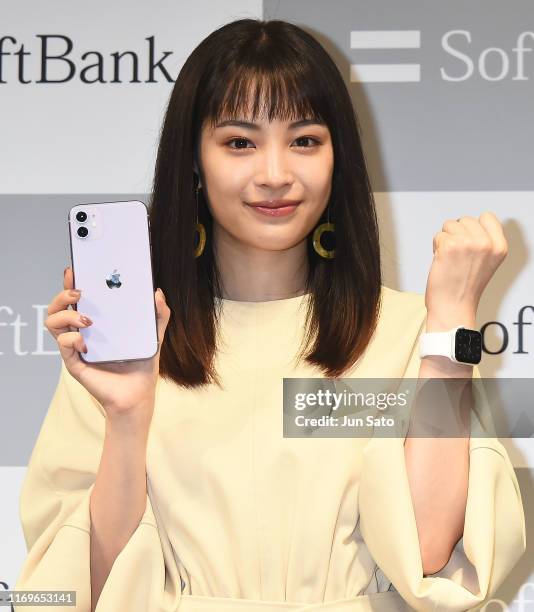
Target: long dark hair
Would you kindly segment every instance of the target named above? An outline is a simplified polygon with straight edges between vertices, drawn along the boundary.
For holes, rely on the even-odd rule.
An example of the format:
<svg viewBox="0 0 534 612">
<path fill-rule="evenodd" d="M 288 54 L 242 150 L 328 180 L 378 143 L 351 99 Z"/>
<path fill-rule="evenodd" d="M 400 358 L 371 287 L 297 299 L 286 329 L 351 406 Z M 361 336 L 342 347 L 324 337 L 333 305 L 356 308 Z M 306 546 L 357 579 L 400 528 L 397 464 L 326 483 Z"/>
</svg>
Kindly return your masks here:
<svg viewBox="0 0 534 612">
<path fill-rule="evenodd" d="M 325 122 L 330 131 L 334 154 L 331 196 L 320 223 L 326 221 L 326 210 L 335 226 L 335 259 L 324 259 L 315 252 L 309 235 L 307 291 L 311 294 L 306 318 L 305 343 L 299 357 L 320 368 L 327 377 L 338 377 L 358 360 L 374 334 L 380 309 L 381 265 L 377 217 L 354 108 L 340 72 L 327 52 L 315 38 L 294 24 L 279 20 L 240 19 L 227 24 L 213 32 L 196 47 L 184 64 L 175 83 L 165 114 L 157 155 L 152 193 L 149 204 L 155 283 L 163 290 L 172 313 L 160 354 L 160 375 L 188 388 L 214 382 L 220 384 L 214 365 L 219 315 L 215 298 L 221 296 L 221 284 L 212 247 L 213 221 L 203 196 L 199 198 L 198 219 L 206 227 L 207 241 L 203 254 L 195 259 L 197 208 L 196 204 L 194 162 L 198 162 L 198 151 L 201 129 L 205 121 L 214 125 L 221 119 L 241 119 L 245 109 L 253 109 L 253 120 L 265 112 L 269 119 L 290 120 L 313 117 Z"/>
</svg>

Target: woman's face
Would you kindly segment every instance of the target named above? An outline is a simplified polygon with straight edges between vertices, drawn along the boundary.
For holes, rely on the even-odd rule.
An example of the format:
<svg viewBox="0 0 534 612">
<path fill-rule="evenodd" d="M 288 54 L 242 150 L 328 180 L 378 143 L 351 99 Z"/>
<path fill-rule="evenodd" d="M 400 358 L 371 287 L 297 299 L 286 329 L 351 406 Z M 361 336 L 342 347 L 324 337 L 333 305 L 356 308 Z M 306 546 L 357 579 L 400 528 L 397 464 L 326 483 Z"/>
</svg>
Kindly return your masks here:
<svg viewBox="0 0 534 612">
<path fill-rule="evenodd" d="M 214 230 L 216 238 L 222 231 L 225 241 L 234 240 L 259 249 L 274 251 L 288 249 L 303 241 L 316 225 L 329 201 L 334 163 L 332 142 L 328 126 L 315 123 L 293 125 L 292 121 L 283 122 L 276 120 L 270 123 L 264 120 L 254 123 L 222 123 L 211 129 L 204 125 L 200 140 L 200 162 L 204 179 L 202 188 L 215 224 Z M 261 201 L 294 200 L 298 205 L 278 211 L 278 215 L 261 212 L 254 205 Z"/>
</svg>

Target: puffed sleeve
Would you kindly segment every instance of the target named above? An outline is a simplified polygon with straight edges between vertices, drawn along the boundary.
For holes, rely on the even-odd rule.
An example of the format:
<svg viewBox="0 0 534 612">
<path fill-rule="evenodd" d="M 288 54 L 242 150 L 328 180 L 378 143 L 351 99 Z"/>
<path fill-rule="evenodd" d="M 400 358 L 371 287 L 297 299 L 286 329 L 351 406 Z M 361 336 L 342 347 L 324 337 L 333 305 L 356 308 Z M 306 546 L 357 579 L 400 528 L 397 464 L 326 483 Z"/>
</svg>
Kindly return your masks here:
<svg viewBox="0 0 534 612">
<path fill-rule="evenodd" d="M 463 536 L 456 545 L 446 566 L 436 573 L 423 577 L 418 535 L 405 461 L 403 437 L 389 438 L 372 437 L 365 447 L 359 496 L 359 507 L 362 535 L 372 557 L 406 602 L 416 610 L 464 611 L 476 607 L 490 599 L 526 549 L 525 519 L 521 495 L 515 472 L 504 446 L 494 437 L 485 437 L 486 422 L 492 423 L 487 406 L 487 397 L 478 382 L 474 380 L 472 388 L 482 390 L 474 393 L 469 450 L 469 482 Z M 480 373 L 475 365 L 472 379 L 480 378 Z"/>
<path fill-rule="evenodd" d="M 101 405 L 68 371 L 62 362 L 59 381 L 44 420 L 31 456 L 23 484 L 19 504 L 19 512 L 28 553 L 15 586 L 15 590 L 61 590 L 76 591 L 76 606 L 68 609 L 90 612 L 91 589 L 90 582 L 90 521 L 89 502 L 100 460 L 105 432 L 105 412 Z M 159 535 L 151 501 L 147 494 L 145 512 L 138 526 L 116 559 L 99 598 L 96 611 L 101 612 L 162 610 L 165 585 L 165 567 Z M 15 606 L 22 611 L 56 609 L 42 604 L 38 606 Z"/>
</svg>

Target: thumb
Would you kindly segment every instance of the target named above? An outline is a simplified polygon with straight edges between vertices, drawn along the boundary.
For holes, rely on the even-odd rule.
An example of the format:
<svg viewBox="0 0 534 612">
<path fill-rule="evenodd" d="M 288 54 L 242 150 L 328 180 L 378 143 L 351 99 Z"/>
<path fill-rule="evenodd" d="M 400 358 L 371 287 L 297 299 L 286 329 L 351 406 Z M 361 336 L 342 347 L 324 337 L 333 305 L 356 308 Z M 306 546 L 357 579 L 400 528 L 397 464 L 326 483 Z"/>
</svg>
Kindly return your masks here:
<svg viewBox="0 0 534 612">
<path fill-rule="evenodd" d="M 160 349 L 163 341 L 166 329 L 170 318 L 171 311 L 166 302 L 165 297 L 162 290 L 159 287 L 155 293 L 155 298 L 157 313 L 157 324 L 159 345 Z"/>
</svg>

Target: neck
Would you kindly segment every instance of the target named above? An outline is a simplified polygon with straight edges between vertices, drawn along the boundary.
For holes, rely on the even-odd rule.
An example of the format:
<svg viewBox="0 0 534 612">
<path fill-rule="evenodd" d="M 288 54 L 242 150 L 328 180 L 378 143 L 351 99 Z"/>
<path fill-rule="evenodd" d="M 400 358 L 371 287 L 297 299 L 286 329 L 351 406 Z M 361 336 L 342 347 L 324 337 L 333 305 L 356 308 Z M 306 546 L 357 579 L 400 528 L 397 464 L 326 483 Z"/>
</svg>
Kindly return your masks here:
<svg viewBox="0 0 534 612">
<path fill-rule="evenodd" d="M 305 283 L 308 271 L 308 263 L 305 239 L 290 248 L 275 250 L 266 250 L 237 241 L 217 224 L 214 228 L 215 254 L 221 281 L 222 298 L 239 301 L 266 301 L 283 299 L 298 296 L 306 293 Z"/>
</svg>

